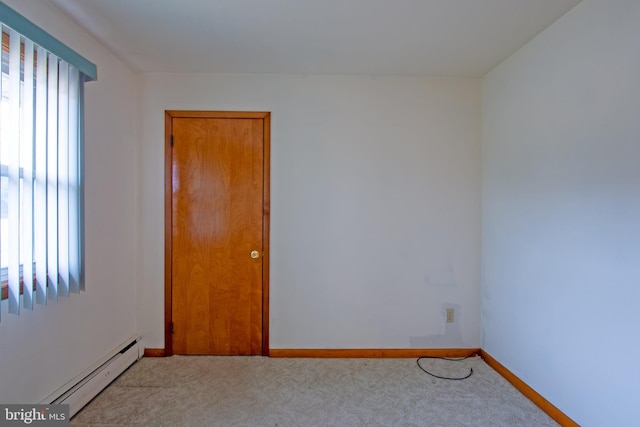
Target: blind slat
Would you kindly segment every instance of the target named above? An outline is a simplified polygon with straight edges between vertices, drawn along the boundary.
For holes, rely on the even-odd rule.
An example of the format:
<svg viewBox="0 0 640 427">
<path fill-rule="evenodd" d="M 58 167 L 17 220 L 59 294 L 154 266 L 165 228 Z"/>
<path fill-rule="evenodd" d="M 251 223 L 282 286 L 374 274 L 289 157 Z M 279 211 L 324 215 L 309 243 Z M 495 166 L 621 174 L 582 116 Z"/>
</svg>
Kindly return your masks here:
<svg viewBox="0 0 640 427">
<path fill-rule="evenodd" d="M 23 268 L 23 281 L 24 285 L 23 296 L 23 307 L 33 309 L 33 278 L 34 274 L 33 261 L 34 257 L 33 250 L 33 152 L 34 144 L 33 140 L 34 130 L 33 124 L 34 108 L 34 46 L 31 40 L 24 40 L 24 79 L 22 102 L 22 117 L 20 137 L 21 163 L 23 172 L 22 223 L 21 261 Z"/>
<path fill-rule="evenodd" d="M 47 298 L 47 194 L 47 84 L 48 80 L 46 62 L 46 51 L 38 46 L 37 53 L 38 65 L 36 71 L 35 139 L 35 171 L 34 194 L 34 207 L 38 215 L 34 216 L 34 259 L 36 270 L 36 302 L 40 304 L 46 304 Z"/>
<path fill-rule="evenodd" d="M 70 65 L 69 70 L 69 159 L 69 264 L 69 288 L 70 292 L 79 293 L 81 289 L 80 284 L 80 230 L 79 226 L 72 226 L 75 224 L 81 224 L 80 217 L 80 176 L 79 172 L 80 156 L 80 147 L 79 136 L 81 135 L 79 127 L 80 123 L 79 87 L 81 83 L 78 69 Z"/>
<path fill-rule="evenodd" d="M 20 185 L 20 148 L 18 143 L 20 135 L 19 129 L 20 115 L 20 89 L 21 67 L 20 48 L 21 44 L 20 35 L 11 29 L 9 33 L 10 40 L 9 63 L 9 119 L 7 132 L 8 140 L 4 142 L 7 154 L 6 163 L 8 167 L 8 219 L 7 224 L 8 238 L 8 277 L 9 299 L 9 312 L 18 314 L 20 307 Z"/>
<path fill-rule="evenodd" d="M 58 176 L 58 93 L 57 89 L 58 79 L 58 58 L 49 52 L 48 57 L 48 87 L 47 128 L 47 210 L 47 295 L 50 300 L 57 300 L 58 296 L 58 198 L 57 192 L 58 186 L 57 180 Z"/>
<path fill-rule="evenodd" d="M 59 296 L 69 296 L 69 291 L 69 196 L 69 185 L 68 176 L 69 164 L 68 160 L 69 152 L 68 142 L 69 134 L 69 73 L 68 64 L 62 61 L 59 64 L 58 95 L 58 170 L 57 179 L 58 187 L 57 191 L 58 197 L 58 247 L 57 251 L 58 255 L 58 290 Z"/>
<path fill-rule="evenodd" d="M 0 146 L 0 164 L 1 166 L 4 157 L 1 150 L 3 138 L 2 132 L 1 132 L 4 127 L 3 125 L 6 112 L 4 111 L 5 107 L 4 97 L 5 89 L 4 79 L 0 77 Z M 3 242 L 6 237 L 5 235 L 4 226 L 0 225 L 0 259 L 4 263 L 5 250 Z M 0 185 L 0 199 L 4 198 L 4 192 L 3 185 Z M 2 62 L 4 61 L 5 52 L 3 50 L 2 55 Z M 0 304 L 0 321 L 2 309 L 1 311 L 2 304 Z M 4 69 L 4 64 L 2 63 L 0 61 L 0 66 Z M 4 26 L 0 25 L 0 30 L 4 30 Z"/>
</svg>

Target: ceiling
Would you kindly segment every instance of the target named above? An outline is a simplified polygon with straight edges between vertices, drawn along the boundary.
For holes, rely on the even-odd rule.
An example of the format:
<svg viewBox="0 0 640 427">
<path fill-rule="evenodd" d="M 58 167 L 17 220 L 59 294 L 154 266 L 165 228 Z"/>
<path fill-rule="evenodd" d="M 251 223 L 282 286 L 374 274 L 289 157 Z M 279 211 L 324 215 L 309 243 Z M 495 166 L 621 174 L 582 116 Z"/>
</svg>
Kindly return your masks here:
<svg viewBox="0 0 640 427">
<path fill-rule="evenodd" d="M 179 0 L 49 0 L 134 69 L 141 71 L 180 72 L 323 74 L 482 76 L 578 3 L 581 0 Z"/>
</svg>

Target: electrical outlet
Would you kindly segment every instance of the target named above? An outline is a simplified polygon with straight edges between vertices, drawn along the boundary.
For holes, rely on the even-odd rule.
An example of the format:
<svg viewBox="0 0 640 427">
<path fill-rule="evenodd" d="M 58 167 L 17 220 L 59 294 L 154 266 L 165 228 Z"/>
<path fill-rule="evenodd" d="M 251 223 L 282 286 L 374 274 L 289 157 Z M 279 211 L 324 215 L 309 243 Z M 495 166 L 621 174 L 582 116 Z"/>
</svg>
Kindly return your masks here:
<svg viewBox="0 0 640 427">
<path fill-rule="evenodd" d="M 449 323 L 453 323 L 455 320 L 455 313 L 454 308 L 447 308 L 446 311 L 446 322 Z"/>
</svg>

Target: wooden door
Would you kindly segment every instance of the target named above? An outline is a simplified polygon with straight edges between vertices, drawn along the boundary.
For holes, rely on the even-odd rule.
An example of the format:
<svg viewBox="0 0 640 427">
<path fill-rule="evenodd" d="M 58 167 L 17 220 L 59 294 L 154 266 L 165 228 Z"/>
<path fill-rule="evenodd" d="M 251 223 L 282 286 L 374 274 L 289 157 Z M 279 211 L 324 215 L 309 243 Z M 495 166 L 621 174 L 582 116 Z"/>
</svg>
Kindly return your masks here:
<svg viewBox="0 0 640 427">
<path fill-rule="evenodd" d="M 171 305 L 168 325 L 171 354 L 237 355 L 267 354 L 265 323 L 267 308 L 267 272 L 268 194 L 268 145 L 269 115 L 265 113 L 168 112 L 170 156 L 171 228 L 170 245 Z"/>
</svg>

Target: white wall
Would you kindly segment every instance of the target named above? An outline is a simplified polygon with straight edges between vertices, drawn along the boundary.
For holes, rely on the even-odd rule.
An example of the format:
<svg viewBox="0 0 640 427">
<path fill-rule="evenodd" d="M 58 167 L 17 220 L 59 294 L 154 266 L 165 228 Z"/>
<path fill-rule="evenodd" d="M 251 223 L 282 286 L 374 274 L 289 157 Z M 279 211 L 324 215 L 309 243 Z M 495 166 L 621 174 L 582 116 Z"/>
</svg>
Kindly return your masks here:
<svg viewBox="0 0 640 427">
<path fill-rule="evenodd" d="M 138 314 L 145 347 L 163 347 L 163 297 L 164 109 L 272 111 L 270 332 L 271 348 L 363 348 L 478 347 L 480 343 L 479 281 L 480 219 L 480 79 L 261 75 L 172 74 L 153 73 L 141 76 L 142 145 L 139 159 L 140 217 Z M 458 322 L 445 329 L 444 309 L 448 304 L 457 307 Z"/>
<path fill-rule="evenodd" d="M 136 332 L 134 279 L 135 275 L 135 198 L 136 178 L 134 174 L 135 156 L 134 131 L 135 127 L 136 77 L 129 69 L 47 2 L 35 0 L 2 0 L 9 6 L 96 64 L 98 68 L 98 81 L 86 84 L 86 151 L 85 156 L 86 178 L 86 292 L 35 307 L 34 311 L 23 311 L 20 316 L 8 315 L 6 301 L 2 302 L 3 315 L 0 324 L 0 403 L 37 403 L 103 357 L 116 346 Z"/>
<path fill-rule="evenodd" d="M 629 426 L 638 424 L 637 402 L 640 395 L 640 367 L 634 355 L 639 354 L 640 294 L 640 24 L 640 3 L 636 0 L 585 0 L 483 79 L 483 275 L 482 294 L 483 348 L 582 426 Z"/>
</svg>

